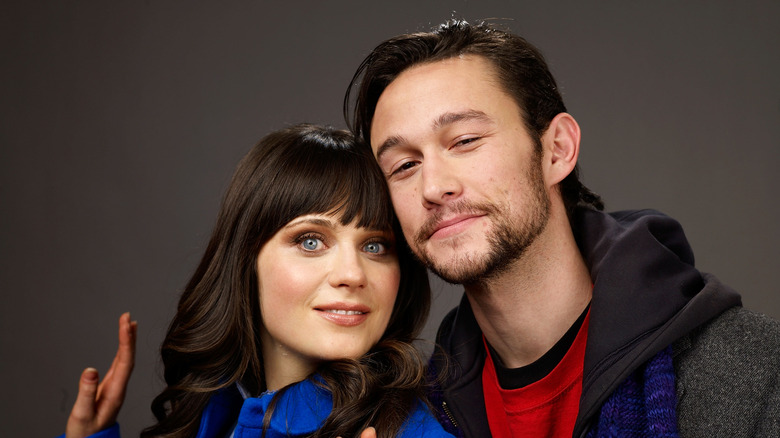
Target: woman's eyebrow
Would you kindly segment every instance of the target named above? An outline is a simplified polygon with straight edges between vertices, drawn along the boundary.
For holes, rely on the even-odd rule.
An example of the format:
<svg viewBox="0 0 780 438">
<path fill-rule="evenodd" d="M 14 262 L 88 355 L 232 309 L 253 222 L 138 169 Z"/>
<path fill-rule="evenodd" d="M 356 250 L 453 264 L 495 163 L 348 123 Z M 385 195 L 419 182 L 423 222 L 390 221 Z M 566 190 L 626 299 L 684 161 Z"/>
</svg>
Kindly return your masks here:
<svg viewBox="0 0 780 438">
<path fill-rule="evenodd" d="M 333 228 L 335 224 L 330 220 L 322 218 L 302 218 L 300 219 L 296 219 L 287 224 L 284 228 L 290 228 L 302 224 L 306 224 L 322 226 Z"/>
</svg>

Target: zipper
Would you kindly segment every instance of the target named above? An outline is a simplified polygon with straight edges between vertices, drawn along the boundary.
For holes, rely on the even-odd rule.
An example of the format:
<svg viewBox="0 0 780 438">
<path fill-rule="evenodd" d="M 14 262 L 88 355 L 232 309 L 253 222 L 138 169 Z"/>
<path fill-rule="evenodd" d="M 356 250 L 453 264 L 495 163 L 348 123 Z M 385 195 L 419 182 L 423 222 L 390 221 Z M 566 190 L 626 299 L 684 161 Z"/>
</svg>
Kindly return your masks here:
<svg viewBox="0 0 780 438">
<path fill-rule="evenodd" d="M 446 401 L 442 401 L 442 407 L 444 412 L 447 416 L 455 428 L 459 428 L 458 422 L 455 419 L 447 405 Z"/>
</svg>

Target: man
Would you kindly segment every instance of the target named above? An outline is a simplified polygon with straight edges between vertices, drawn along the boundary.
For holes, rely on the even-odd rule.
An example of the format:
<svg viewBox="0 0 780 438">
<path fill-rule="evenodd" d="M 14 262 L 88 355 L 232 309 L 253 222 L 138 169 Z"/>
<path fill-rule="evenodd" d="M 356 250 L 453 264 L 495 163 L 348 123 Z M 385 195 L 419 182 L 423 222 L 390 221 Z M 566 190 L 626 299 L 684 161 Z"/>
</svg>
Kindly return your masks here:
<svg viewBox="0 0 780 438">
<path fill-rule="evenodd" d="M 780 436 L 780 327 L 777 321 L 742 309 L 739 295 L 714 277 L 694 269 L 692 252 L 677 221 L 653 211 L 602 213 L 601 199 L 579 183 L 577 165 L 581 132 L 574 118 L 567 113 L 553 78 L 540 53 L 522 38 L 489 26 L 452 21 L 432 32 L 398 36 L 379 45 L 361 65 L 351 83 L 357 94 L 351 126 L 371 148 L 386 177 L 402 229 L 417 256 L 444 280 L 465 285 L 464 299 L 442 322 L 437 339 L 445 355 L 435 355 L 431 363 L 441 388 L 432 395 L 446 428 L 462 436 Z"/>
</svg>

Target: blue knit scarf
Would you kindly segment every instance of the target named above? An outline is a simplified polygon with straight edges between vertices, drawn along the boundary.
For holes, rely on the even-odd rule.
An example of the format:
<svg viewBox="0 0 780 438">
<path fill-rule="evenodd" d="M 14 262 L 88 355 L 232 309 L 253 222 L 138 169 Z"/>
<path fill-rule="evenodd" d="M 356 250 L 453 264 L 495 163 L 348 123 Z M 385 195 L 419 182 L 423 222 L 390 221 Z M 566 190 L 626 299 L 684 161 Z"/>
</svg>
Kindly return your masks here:
<svg viewBox="0 0 780 438">
<path fill-rule="evenodd" d="M 634 372 L 617 388 L 603 405 L 597 422 L 586 438 L 629 437 L 651 437 L 678 438 L 677 428 L 675 374 L 673 364 L 671 347 L 667 347 L 646 363 L 645 367 Z"/>
</svg>

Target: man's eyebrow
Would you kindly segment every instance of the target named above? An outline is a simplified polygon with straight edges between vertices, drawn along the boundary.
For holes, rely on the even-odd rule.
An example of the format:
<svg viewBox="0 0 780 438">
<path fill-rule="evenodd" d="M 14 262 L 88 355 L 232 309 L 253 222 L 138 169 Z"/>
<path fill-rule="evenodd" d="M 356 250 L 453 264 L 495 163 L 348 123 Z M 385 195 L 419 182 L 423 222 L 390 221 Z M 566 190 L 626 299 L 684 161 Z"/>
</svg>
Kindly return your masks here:
<svg viewBox="0 0 780 438">
<path fill-rule="evenodd" d="M 432 127 L 435 131 L 445 126 L 458 122 L 468 120 L 491 121 L 491 118 L 484 112 L 476 110 L 468 110 L 460 112 L 449 112 L 441 114 L 433 123 Z"/>
<path fill-rule="evenodd" d="M 377 149 L 376 157 L 377 161 L 390 149 L 399 144 L 405 141 L 402 136 L 389 136 Z"/>
<path fill-rule="evenodd" d="M 448 125 L 462 121 L 475 120 L 489 122 L 493 120 L 485 113 L 477 110 L 468 110 L 460 112 L 447 112 L 442 114 L 433 121 L 432 128 L 434 131 L 442 128 Z M 403 137 L 394 135 L 389 137 L 377 148 L 376 159 L 378 160 L 390 149 L 406 141 Z"/>
</svg>

